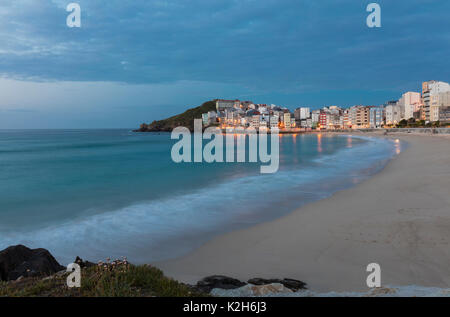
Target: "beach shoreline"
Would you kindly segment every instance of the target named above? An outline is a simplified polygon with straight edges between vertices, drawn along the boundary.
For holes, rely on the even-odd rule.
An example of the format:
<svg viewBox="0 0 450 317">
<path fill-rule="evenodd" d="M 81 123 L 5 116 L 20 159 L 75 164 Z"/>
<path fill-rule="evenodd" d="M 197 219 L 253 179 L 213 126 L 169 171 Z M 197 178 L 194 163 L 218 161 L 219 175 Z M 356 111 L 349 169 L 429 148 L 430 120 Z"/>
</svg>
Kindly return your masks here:
<svg viewBox="0 0 450 317">
<path fill-rule="evenodd" d="M 449 193 L 450 139 L 448 135 L 417 135 L 409 133 L 390 133 L 386 136 L 382 132 L 358 133 L 351 134 L 396 139 L 407 142 L 409 146 L 385 166 L 383 170 L 356 186 L 336 193 L 331 197 L 308 204 L 278 219 L 226 234 L 217 237 L 187 255 L 177 259 L 154 263 L 168 275 L 180 281 L 193 284 L 205 276 L 220 274 L 244 280 L 257 276 L 264 278 L 285 277 L 297 279 L 307 282 L 311 290 L 320 292 L 337 291 L 366 291 L 366 268 L 369 263 L 380 263 L 382 274 L 382 285 L 418 285 L 428 287 L 448 287 L 450 283 L 450 247 L 450 197 Z"/>
</svg>

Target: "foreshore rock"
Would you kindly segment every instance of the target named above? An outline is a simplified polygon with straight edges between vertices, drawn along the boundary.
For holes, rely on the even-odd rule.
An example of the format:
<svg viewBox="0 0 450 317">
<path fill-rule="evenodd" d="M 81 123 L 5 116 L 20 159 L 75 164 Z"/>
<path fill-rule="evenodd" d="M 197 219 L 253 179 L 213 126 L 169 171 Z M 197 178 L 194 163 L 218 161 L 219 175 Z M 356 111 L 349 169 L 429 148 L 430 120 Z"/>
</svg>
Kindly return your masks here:
<svg viewBox="0 0 450 317">
<path fill-rule="evenodd" d="M 20 277 L 24 277 L 47 276 L 63 270 L 66 268 L 61 266 L 47 249 L 31 249 L 21 245 L 16 246 L 12 246 L 0 252 L 0 281 L 9 281 L 16 280 Z"/>
<path fill-rule="evenodd" d="M 227 290 L 216 288 L 209 293 L 214 296 L 225 297 L 272 297 L 289 296 L 295 293 L 292 290 L 279 283 L 274 283 L 272 284 L 260 285 L 256 285 L 248 284 L 242 287 L 237 289 Z"/>
<path fill-rule="evenodd" d="M 201 280 L 197 283 L 196 288 L 203 292 L 209 293 L 211 290 L 216 288 L 223 289 L 234 289 L 239 288 L 246 285 L 247 284 L 236 279 L 225 276 L 219 275 L 213 275 L 215 276 L 210 276 L 205 278 Z"/>
<path fill-rule="evenodd" d="M 280 279 L 270 279 L 255 278 L 248 280 L 249 285 L 250 284 L 257 285 L 280 284 L 289 289 L 295 292 L 299 290 L 307 289 L 306 288 L 307 284 L 301 281 L 296 280 L 292 279 L 286 279 L 286 278 L 282 280 Z"/>
<path fill-rule="evenodd" d="M 234 278 L 220 275 L 213 276 L 210 276 L 200 280 L 194 288 L 207 293 L 211 293 L 211 291 L 243 289 L 248 293 L 253 294 L 250 296 L 264 296 L 273 293 L 289 293 L 307 289 L 307 284 L 301 281 L 292 279 L 271 279 L 255 278 L 251 279 L 246 283 Z"/>
</svg>

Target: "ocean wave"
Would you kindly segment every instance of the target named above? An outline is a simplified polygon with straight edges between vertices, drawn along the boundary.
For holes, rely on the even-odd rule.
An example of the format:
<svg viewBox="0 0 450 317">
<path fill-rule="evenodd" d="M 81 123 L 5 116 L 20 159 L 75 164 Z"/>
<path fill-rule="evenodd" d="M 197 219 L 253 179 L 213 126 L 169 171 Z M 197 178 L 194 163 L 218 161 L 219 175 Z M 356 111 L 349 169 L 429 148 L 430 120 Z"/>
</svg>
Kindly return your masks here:
<svg viewBox="0 0 450 317">
<path fill-rule="evenodd" d="M 124 208 L 73 220 L 46 228 L 25 232 L 8 233 L 1 238 L 0 242 L 3 247 L 20 243 L 33 247 L 46 247 L 63 263 L 69 263 L 76 254 L 91 260 L 100 260 L 110 257 L 128 256 L 134 263 L 145 263 L 179 256 L 202 244 L 213 236 L 228 231 L 278 217 L 306 203 L 327 197 L 337 191 L 355 184 L 365 179 L 383 167 L 387 160 L 396 154 L 392 141 L 370 138 L 368 142 L 340 150 L 333 154 L 320 157 L 312 161 L 310 165 L 280 171 L 274 174 L 261 174 L 229 179 L 209 187 L 169 198 L 138 203 Z"/>
</svg>

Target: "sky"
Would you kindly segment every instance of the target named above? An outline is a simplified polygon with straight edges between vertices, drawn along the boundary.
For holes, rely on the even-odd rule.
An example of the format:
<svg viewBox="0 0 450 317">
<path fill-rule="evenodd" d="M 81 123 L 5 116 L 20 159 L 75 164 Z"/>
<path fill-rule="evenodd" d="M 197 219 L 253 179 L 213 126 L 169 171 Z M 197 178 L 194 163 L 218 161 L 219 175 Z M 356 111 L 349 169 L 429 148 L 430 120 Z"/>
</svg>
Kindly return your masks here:
<svg viewBox="0 0 450 317">
<path fill-rule="evenodd" d="M 355 104 L 376 105 L 398 98 L 406 91 L 420 91 L 421 81 L 434 80 L 449 81 L 450 57 L 450 0 L 371 1 L 357 0 L 140 0 L 127 1 L 119 0 L 0 0 L 0 129 L 23 128 L 133 128 L 142 123 L 165 118 L 215 98 L 251 100 L 257 103 L 277 104 L 293 109 L 300 106 L 320 107 L 328 105 L 350 106 Z M 70 28 L 66 25 L 67 5 L 75 1 L 81 6 L 81 28 Z M 368 28 L 366 5 L 376 1 L 381 7 L 381 28 Z"/>
</svg>

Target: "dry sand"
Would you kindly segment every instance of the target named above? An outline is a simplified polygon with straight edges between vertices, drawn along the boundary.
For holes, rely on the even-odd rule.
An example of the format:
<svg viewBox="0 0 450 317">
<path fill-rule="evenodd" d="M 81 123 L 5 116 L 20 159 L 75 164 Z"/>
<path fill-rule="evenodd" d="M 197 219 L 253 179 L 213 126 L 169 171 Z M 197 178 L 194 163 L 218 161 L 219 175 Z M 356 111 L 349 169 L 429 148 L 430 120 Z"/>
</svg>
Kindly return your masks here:
<svg viewBox="0 0 450 317">
<path fill-rule="evenodd" d="M 274 278 L 293 278 L 307 282 L 310 289 L 317 291 L 366 291 L 366 266 L 373 261 L 381 265 L 382 285 L 414 285 L 450 288 L 450 137 L 393 134 L 389 136 L 406 141 L 410 146 L 387 165 L 384 170 L 354 188 L 339 192 L 329 198 L 305 206 L 280 219 L 217 237 L 185 257 L 155 264 L 168 275 L 184 282 L 193 283 L 208 275 L 222 274 L 244 280 L 255 277 Z"/>
</svg>

